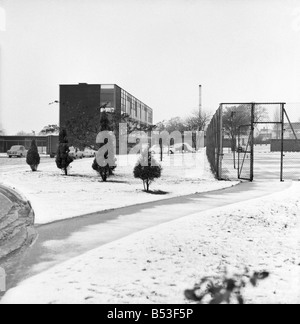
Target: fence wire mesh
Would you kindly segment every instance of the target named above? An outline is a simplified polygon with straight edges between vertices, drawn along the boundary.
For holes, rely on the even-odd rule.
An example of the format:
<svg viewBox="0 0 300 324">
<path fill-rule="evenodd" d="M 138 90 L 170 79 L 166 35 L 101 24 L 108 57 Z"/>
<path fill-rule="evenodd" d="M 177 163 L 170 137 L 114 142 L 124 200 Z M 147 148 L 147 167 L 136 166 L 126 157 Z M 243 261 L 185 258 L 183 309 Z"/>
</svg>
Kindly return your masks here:
<svg viewBox="0 0 300 324">
<path fill-rule="evenodd" d="M 284 179 L 289 179 L 293 180 L 296 179 L 300 180 L 300 103 L 296 104 L 286 104 L 286 114 L 284 120 L 284 135 L 283 148 L 284 152 L 283 165 L 283 175 Z"/>
<path fill-rule="evenodd" d="M 278 179 L 282 180 L 286 179 L 297 180 L 300 178 L 300 115 L 297 120 L 296 112 L 300 112 L 300 103 L 297 107 L 280 103 L 237 103 L 235 104 L 221 104 L 210 124 L 207 131 L 207 155 L 213 171 L 218 179 L 232 180 L 237 179 L 243 179 L 252 181 L 254 178 L 259 179 Z"/>
</svg>

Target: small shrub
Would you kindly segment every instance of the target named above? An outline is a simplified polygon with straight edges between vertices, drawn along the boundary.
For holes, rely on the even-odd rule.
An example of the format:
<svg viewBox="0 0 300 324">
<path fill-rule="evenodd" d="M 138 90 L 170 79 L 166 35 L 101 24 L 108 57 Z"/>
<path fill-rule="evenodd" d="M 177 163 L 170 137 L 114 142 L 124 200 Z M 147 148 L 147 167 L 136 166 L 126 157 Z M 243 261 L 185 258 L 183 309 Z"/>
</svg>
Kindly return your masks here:
<svg viewBox="0 0 300 324">
<path fill-rule="evenodd" d="M 33 140 L 31 144 L 31 146 L 27 154 L 27 156 L 26 160 L 27 164 L 32 168 L 30 169 L 34 172 L 37 171 L 38 167 L 40 163 L 40 155 L 39 155 L 37 146 L 35 140 Z"/>
<path fill-rule="evenodd" d="M 265 271 L 263 272 L 255 272 L 251 275 L 247 268 L 243 274 L 236 274 L 229 278 L 226 270 L 223 276 L 215 277 L 205 277 L 196 285 L 194 289 L 185 291 L 185 297 L 189 300 L 193 302 L 197 302 L 199 304 L 230 304 L 235 301 L 239 304 L 243 304 L 245 303 L 243 295 L 243 291 L 247 285 L 251 285 L 255 288 L 258 284 L 258 282 L 263 280 L 269 277 L 269 273 Z"/>
<path fill-rule="evenodd" d="M 108 150 L 104 155 L 101 160 L 100 165 L 99 164 L 99 157 L 95 158 L 93 162 L 92 167 L 101 177 L 104 182 L 106 182 L 109 176 L 113 175 L 115 173 L 113 173 L 117 166 L 116 165 L 116 159 L 114 153 L 111 152 L 110 156 Z M 108 143 L 108 139 L 105 139 L 104 144 L 100 145 L 102 147 Z M 108 158 L 110 158 L 110 159 L 107 163 Z"/>
<path fill-rule="evenodd" d="M 162 168 L 159 164 L 153 157 L 150 151 L 146 150 L 145 150 L 140 157 L 134 169 L 134 177 L 142 180 L 144 185 L 145 192 L 149 192 L 151 183 L 156 179 L 161 177 L 162 169 Z"/>
<path fill-rule="evenodd" d="M 62 130 L 59 135 L 59 144 L 57 152 L 56 163 L 57 167 L 63 171 L 65 175 L 68 175 L 68 169 L 70 165 L 73 161 L 73 159 L 69 154 L 70 151 L 68 143 L 67 134 L 65 130 Z"/>
<path fill-rule="evenodd" d="M 106 166 L 100 166 L 97 161 L 97 159 L 94 159 L 92 166 L 92 167 L 101 177 L 104 182 L 106 182 L 109 176 L 113 175 L 115 173 L 113 173 L 116 168 L 116 166 L 110 167 L 108 163 Z"/>
</svg>

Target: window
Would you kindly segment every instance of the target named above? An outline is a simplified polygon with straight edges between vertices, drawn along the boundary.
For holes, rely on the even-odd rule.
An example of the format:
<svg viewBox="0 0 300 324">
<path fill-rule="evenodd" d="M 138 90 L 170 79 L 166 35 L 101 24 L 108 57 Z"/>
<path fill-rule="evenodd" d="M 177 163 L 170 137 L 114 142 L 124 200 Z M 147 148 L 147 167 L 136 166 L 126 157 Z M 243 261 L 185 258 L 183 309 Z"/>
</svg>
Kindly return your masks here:
<svg viewBox="0 0 300 324">
<path fill-rule="evenodd" d="M 152 110 L 149 110 L 148 119 L 148 121 L 151 125 L 153 122 L 153 114 Z"/>
<path fill-rule="evenodd" d="M 132 110 L 131 103 L 131 99 L 127 94 L 126 105 L 126 113 L 131 116 L 131 108 Z"/>
<path fill-rule="evenodd" d="M 134 117 L 135 115 L 135 100 L 136 99 L 132 98 L 132 104 L 131 117 Z"/>
<path fill-rule="evenodd" d="M 143 122 L 145 119 L 145 107 L 142 103 L 141 108 L 141 116 L 140 120 Z"/>
<path fill-rule="evenodd" d="M 124 90 L 122 88 L 121 91 L 121 109 L 122 113 L 126 113 L 126 95 Z"/>
<path fill-rule="evenodd" d="M 137 118 L 138 108 L 138 104 L 136 100 L 135 99 L 134 108 L 134 117 Z"/>
<path fill-rule="evenodd" d="M 152 124 L 153 122 L 153 114 L 152 109 L 151 109 L 139 100 L 128 93 L 125 90 L 121 89 L 121 109 L 122 113 L 126 113 L 127 114 L 131 117 L 143 123 Z"/>
<path fill-rule="evenodd" d="M 142 103 L 140 106 L 140 117 L 139 119 L 141 122 L 143 113 Z"/>
<path fill-rule="evenodd" d="M 121 109 L 122 113 L 126 113 L 126 105 L 124 101 L 122 99 L 121 105 Z"/>
<path fill-rule="evenodd" d="M 114 89 L 110 89 L 101 87 L 100 99 L 100 104 L 101 106 L 106 105 L 107 108 L 115 108 L 115 100 Z"/>
</svg>

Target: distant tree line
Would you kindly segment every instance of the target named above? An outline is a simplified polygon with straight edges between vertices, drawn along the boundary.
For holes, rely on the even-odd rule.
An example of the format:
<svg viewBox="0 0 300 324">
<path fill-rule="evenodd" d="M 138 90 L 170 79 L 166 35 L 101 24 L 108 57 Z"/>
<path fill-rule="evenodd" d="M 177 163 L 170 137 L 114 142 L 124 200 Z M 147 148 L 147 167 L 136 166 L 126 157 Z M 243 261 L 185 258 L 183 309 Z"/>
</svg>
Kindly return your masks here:
<svg viewBox="0 0 300 324">
<path fill-rule="evenodd" d="M 166 131 L 170 133 L 174 132 L 175 131 L 183 132 L 188 131 L 204 131 L 209 122 L 211 118 L 211 115 L 207 113 L 202 113 L 198 110 L 194 110 L 188 117 L 184 118 L 180 117 L 176 117 L 172 118 L 169 120 L 163 121 L 156 124 L 156 130 L 161 132 L 162 131 Z"/>
</svg>

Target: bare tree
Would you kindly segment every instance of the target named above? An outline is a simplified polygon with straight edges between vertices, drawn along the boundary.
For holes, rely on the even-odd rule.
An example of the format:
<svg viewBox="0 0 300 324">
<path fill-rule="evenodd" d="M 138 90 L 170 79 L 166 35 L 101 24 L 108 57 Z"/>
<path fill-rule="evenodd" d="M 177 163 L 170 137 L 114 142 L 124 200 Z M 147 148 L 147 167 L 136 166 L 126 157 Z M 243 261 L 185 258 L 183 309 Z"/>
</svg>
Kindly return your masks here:
<svg viewBox="0 0 300 324">
<path fill-rule="evenodd" d="M 207 113 L 204 113 L 198 110 L 194 110 L 191 115 L 186 119 L 186 123 L 188 130 L 193 131 L 204 131 L 206 127 L 211 119 L 211 115 Z"/>
<path fill-rule="evenodd" d="M 170 133 L 174 132 L 175 131 L 183 132 L 187 130 L 187 126 L 184 120 L 180 117 L 174 117 L 169 120 L 165 120 L 156 124 L 155 129 L 157 131 L 161 132 L 166 131 Z"/>
<path fill-rule="evenodd" d="M 200 139 L 201 135 L 202 134 L 198 133 L 204 131 L 211 119 L 211 115 L 207 113 L 203 113 L 197 109 L 192 112 L 192 113 L 186 120 L 187 130 L 195 132 L 192 138 L 193 143 L 193 147 L 197 149 L 197 144 Z"/>
<path fill-rule="evenodd" d="M 100 147 L 96 143 L 96 138 L 100 131 L 101 131 L 100 122 L 95 122 L 95 117 L 90 114 L 86 114 L 83 109 L 82 111 L 78 112 L 66 122 L 66 125 L 64 125 L 68 132 L 69 143 L 73 146 L 82 150 L 86 148 L 99 149 Z"/>
<path fill-rule="evenodd" d="M 17 132 L 16 136 L 33 136 L 34 134 L 34 132 L 27 132 L 22 130 L 22 131 Z"/>
<path fill-rule="evenodd" d="M 252 122 L 252 117 L 251 108 L 247 105 L 241 105 L 229 107 L 223 111 L 223 126 L 225 133 L 231 140 L 231 149 L 233 153 L 234 163 L 234 168 L 236 168 L 236 158 L 235 158 L 237 147 L 236 148 L 238 134 L 247 135 L 251 126 Z M 262 106 L 256 106 L 253 118 L 254 123 L 262 122 L 268 118 L 268 116 L 266 108 Z"/>
<path fill-rule="evenodd" d="M 39 135 L 59 135 L 59 131 L 60 129 L 58 125 L 49 125 L 45 126 L 40 132 Z"/>
<path fill-rule="evenodd" d="M 156 125 L 150 125 L 144 124 L 130 117 L 129 115 L 125 114 L 120 115 L 114 112 L 106 112 L 105 110 L 101 113 L 99 118 L 99 122 L 95 121 L 95 116 L 90 114 L 86 114 L 83 109 L 67 121 L 65 127 L 68 131 L 68 136 L 70 144 L 77 148 L 82 149 L 88 147 L 94 149 L 99 149 L 100 145 L 96 143 L 96 138 L 99 133 L 103 130 L 109 130 L 113 132 L 118 139 L 119 135 L 119 124 L 122 123 L 127 125 L 127 136 L 129 136 L 131 132 L 138 131 L 149 132 L 155 129 Z M 103 129 L 103 125 L 105 125 L 105 129 Z"/>
<path fill-rule="evenodd" d="M 115 131 L 119 129 L 119 125 L 120 123 L 127 124 L 127 133 L 128 135 L 133 132 L 138 131 L 147 132 L 145 133 L 150 132 L 156 129 L 157 125 L 151 125 L 143 123 L 135 119 L 134 119 L 127 114 L 123 114 L 119 117 L 116 113 L 111 115 L 112 121 L 112 126 L 114 130 Z"/>
<path fill-rule="evenodd" d="M 282 128 L 280 124 L 274 124 L 274 130 L 276 138 L 276 139 L 280 139 L 281 137 L 281 128 Z M 274 121 L 278 123 L 279 122 L 281 121 L 281 109 L 279 108 L 275 111 L 274 116 Z"/>
</svg>

